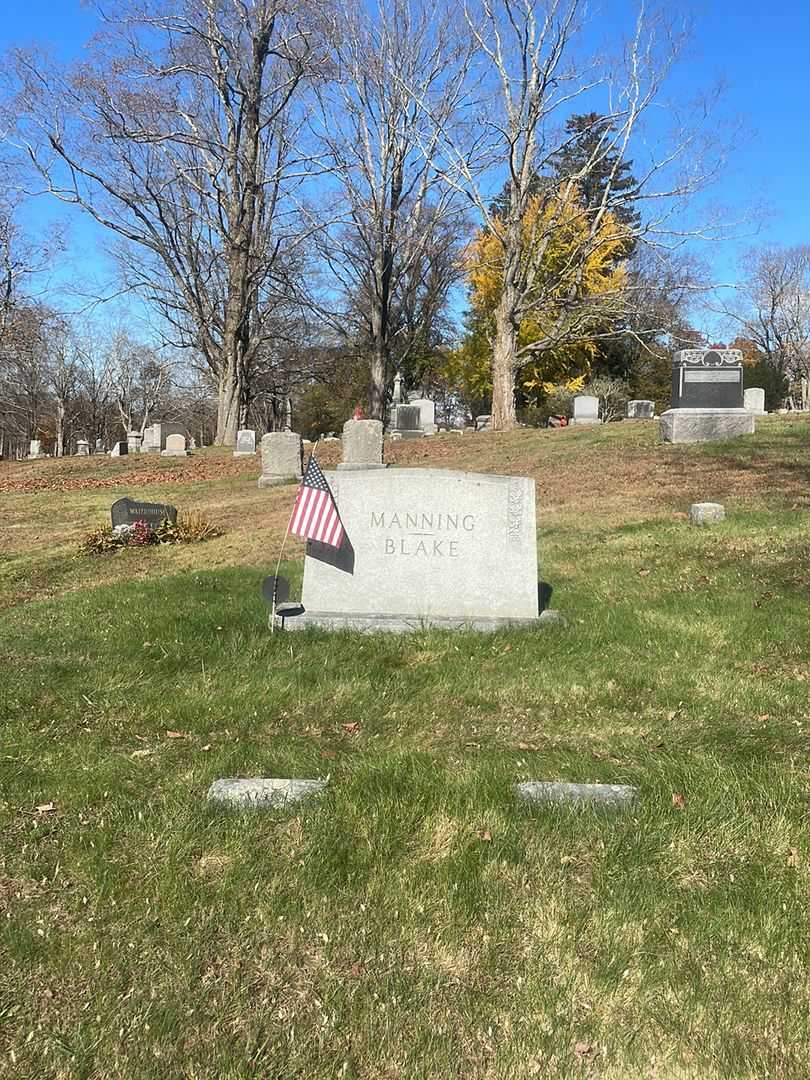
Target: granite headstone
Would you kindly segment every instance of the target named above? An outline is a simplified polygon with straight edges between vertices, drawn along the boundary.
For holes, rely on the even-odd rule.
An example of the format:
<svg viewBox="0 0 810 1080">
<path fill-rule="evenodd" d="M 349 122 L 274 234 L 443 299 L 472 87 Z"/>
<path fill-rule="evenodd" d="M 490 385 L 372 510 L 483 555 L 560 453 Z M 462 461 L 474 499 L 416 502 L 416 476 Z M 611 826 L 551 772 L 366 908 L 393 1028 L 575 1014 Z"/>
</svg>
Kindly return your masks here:
<svg viewBox="0 0 810 1080">
<path fill-rule="evenodd" d="M 186 437 L 182 434 L 169 434 L 166 439 L 166 445 L 165 449 L 161 451 L 161 456 L 186 456 L 191 452 L 186 449 Z"/>
<path fill-rule="evenodd" d="M 177 516 L 177 509 L 169 504 L 147 502 L 125 497 L 112 504 L 111 511 L 111 519 L 113 528 L 120 525 L 131 525 L 138 521 L 146 521 L 152 530 L 166 519 L 176 524 Z"/>
<path fill-rule="evenodd" d="M 305 561 L 302 601 L 305 614 L 287 621 L 294 630 L 312 624 L 330 628 L 405 631 L 427 624 L 488 630 L 508 625 L 539 625 L 539 614 L 534 479 L 453 471 L 403 468 L 327 474 L 339 510 L 352 558 L 344 561 L 320 545 L 309 544 Z"/>
<path fill-rule="evenodd" d="M 234 451 L 234 456 L 251 456 L 255 454 L 256 448 L 256 434 L 255 430 L 249 429 L 243 429 L 237 432 L 236 447 Z"/>
<path fill-rule="evenodd" d="M 573 398 L 573 415 L 570 421 L 571 425 L 592 425 L 599 424 L 599 398 L 591 395 L 578 395 Z"/>
<path fill-rule="evenodd" d="M 752 387 L 744 390 L 744 408 L 755 415 L 765 415 L 765 392 L 764 388 Z"/>
<path fill-rule="evenodd" d="M 626 411 L 626 419 L 638 419 L 649 420 L 653 419 L 655 406 L 653 401 L 649 400 L 638 399 L 628 401 Z"/>
<path fill-rule="evenodd" d="M 265 488 L 300 481 L 303 469 L 303 449 L 301 436 L 292 431 L 266 433 L 261 440 L 261 451 L 262 473 L 258 480 L 258 488 Z"/>
<path fill-rule="evenodd" d="M 383 469 L 383 425 L 381 421 L 369 419 L 350 419 L 344 424 L 342 436 L 342 461 L 336 468 L 345 471 Z"/>
</svg>

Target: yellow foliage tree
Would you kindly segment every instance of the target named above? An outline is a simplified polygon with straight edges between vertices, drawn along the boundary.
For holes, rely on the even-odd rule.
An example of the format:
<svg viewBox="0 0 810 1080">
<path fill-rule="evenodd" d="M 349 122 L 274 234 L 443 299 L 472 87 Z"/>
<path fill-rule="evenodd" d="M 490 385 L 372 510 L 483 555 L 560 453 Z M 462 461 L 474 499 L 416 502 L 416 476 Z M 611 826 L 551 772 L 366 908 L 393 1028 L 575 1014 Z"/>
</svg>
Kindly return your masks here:
<svg viewBox="0 0 810 1080">
<path fill-rule="evenodd" d="M 595 336 L 621 307 L 627 276 L 622 262 L 627 248 L 627 231 L 609 212 L 596 219 L 594 210 L 583 206 L 574 188 L 566 184 L 531 197 L 521 223 L 520 264 L 513 273 L 520 281 L 519 325 L 516 337 L 517 380 L 526 392 L 548 393 L 562 384 L 576 393 L 581 388 L 597 350 Z M 506 278 L 504 224 L 496 215 L 493 229 L 481 230 L 466 251 L 466 264 L 471 304 L 470 334 L 450 360 L 462 382 L 492 388 L 490 341 Z"/>
</svg>

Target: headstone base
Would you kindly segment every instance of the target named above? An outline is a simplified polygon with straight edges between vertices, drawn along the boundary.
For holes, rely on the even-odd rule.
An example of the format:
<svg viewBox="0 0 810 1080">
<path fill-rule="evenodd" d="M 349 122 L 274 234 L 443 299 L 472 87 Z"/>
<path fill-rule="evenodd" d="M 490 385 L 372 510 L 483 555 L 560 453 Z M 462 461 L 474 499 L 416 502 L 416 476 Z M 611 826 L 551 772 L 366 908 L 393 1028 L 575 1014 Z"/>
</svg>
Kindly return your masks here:
<svg viewBox="0 0 810 1080">
<path fill-rule="evenodd" d="M 668 410 L 660 416 L 660 437 L 662 442 L 681 443 L 689 443 L 725 440 L 755 433 L 755 416 L 743 408 L 679 408 Z"/>
<path fill-rule="evenodd" d="M 589 426 L 601 424 L 601 420 L 590 418 L 571 418 L 568 422 L 568 426 L 575 426 L 573 425 L 582 426 L 589 425 Z"/>
<path fill-rule="evenodd" d="M 260 489 L 268 488 L 295 483 L 300 483 L 302 476 L 293 474 L 283 475 L 263 475 L 258 478 L 257 485 Z"/>
<path fill-rule="evenodd" d="M 506 628 L 536 628 L 543 629 L 555 624 L 553 620 L 543 619 L 542 615 L 536 618 L 476 617 L 449 617 L 427 616 L 419 620 L 411 616 L 383 615 L 365 615 L 307 610 L 300 615 L 285 620 L 285 630 L 300 630 L 314 627 L 330 631 L 349 630 L 365 633 L 387 632 L 392 633 L 407 633 L 419 631 L 427 628 L 455 630 L 470 630 L 478 632 L 492 632 Z"/>
<path fill-rule="evenodd" d="M 160 452 L 162 457 L 170 457 L 175 456 L 179 457 L 190 456 L 191 452 L 190 450 L 177 450 L 165 449 Z"/>
<path fill-rule="evenodd" d="M 235 457 L 252 456 L 256 456 L 256 451 L 239 451 L 237 450 L 233 452 L 233 456 Z"/>
</svg>

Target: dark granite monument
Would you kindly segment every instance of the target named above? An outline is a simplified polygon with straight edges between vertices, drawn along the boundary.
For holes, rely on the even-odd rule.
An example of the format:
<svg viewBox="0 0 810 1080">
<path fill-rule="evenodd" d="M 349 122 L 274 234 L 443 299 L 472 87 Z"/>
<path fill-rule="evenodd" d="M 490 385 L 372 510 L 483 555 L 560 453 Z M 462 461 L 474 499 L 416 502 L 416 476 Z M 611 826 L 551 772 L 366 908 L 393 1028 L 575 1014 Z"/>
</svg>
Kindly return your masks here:
<svg viewBox="0 0 810 1080">
<path fill-rule="evenodd" d="M 694 349 L 681 351 L 675 354 L 672 372 L 672 408 L 743 408 L 743 388 L 742 353 L 736 349 L 710 350 Z"/>
<path fill-rule="evenodd" d="M 177 518 L 177 509 L 169 504 L 153 503 L 145 502 L 125 497 L 112 504 L 111 511 L 112 528 L 121 525 L 130 525 L 138 521 L 146 521 L 152 530 L 168 519 L 174 524 Z"/>
<path fill-rule="evenodd" d="M 674 355 L 672 371 L 672 407 L 660 416 L 661 439 L 665 442 L 687 443 L 728 439 L 755 432 L 754 416 L 744 408 L 741 351 L 734 349 L 712 348 L 681 350 Z"/>
</svg>

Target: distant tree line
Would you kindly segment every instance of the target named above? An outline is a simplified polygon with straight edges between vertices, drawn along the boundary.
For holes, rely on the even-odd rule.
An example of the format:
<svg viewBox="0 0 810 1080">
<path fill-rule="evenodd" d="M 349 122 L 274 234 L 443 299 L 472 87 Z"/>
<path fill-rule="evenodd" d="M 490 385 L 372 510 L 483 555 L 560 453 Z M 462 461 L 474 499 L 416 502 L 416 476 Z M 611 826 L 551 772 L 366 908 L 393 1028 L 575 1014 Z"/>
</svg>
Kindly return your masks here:
<svg viewBox="0 0 810 1080">
<path fill-rule="evenodd" d="M 691 236 L 722 235 L 722 221 L 688 225 L 689 200 L 711 180 L 723 152 L 706 135 L 714 120 L 706 100 L 667 112 L 663 86 L 687 39 L 682 28 L 642 9 L 629 37 L 599 58 L 586 55 L 594 18 L 581 0 L 472 0 L 462 8 L 453 2 L 290 0 L 121 0 L 109 6 L 80 60 L 62 65 L 38 49 L 11 51 L 3 107 L 9 189 L 34 191 L 80 208 L 107 234 L 120 290 L 156 312 L 158 332 L 142 342 L 112 332 L 103 344 L 33 298 L 11 205 L 4 249 L 9 263 L 0 349 L 0 407 L 6 440 L 45 431 L 59 454 L 76 435 L 104 437 L 171 412 L 218 444 L 232 444 L 240 426 L 283 427 L 291 400 L 296 423 L 310 434 L 337 428 L 358 402 L 371 417 L 384 418 L 397 372 L 406 389 L 432 393 L 446 419 L 487 410 L 500 431 L 532 417 L 558 388 L 590 375 L 622 377 L 639 396 L 661 396 L 671 349 L 696 338 L 687 318 L 692 297 L 705 282 L 699 265 L 685 254 Z M 41 250 L 28 267 L 60 255 Z"/>
</svg>

